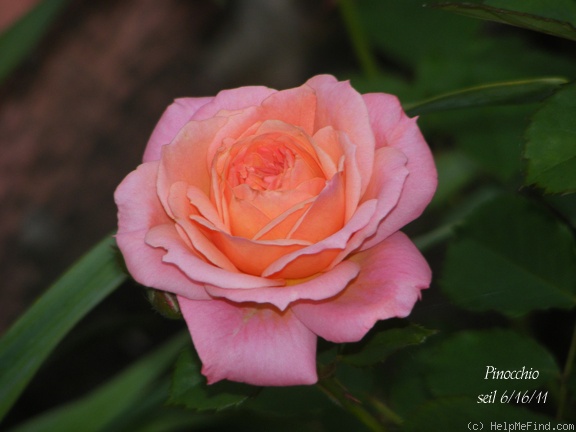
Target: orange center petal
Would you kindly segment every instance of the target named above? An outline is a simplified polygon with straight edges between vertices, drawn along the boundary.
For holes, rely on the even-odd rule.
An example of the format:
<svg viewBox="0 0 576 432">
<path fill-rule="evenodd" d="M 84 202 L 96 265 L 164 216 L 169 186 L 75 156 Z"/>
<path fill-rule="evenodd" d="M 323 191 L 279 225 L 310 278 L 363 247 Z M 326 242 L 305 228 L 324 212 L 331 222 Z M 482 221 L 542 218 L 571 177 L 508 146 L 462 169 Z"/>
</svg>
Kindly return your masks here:
<svg viewBox="0 0 576 432">
<path fill-rule="evenodd" d="M 266 122 L 252 130 L 253 135 L 243 136 L 237 140 L 225 140 L 216 156 L 212 167 L 214 179 L 219 183 L 213 190 L 213 200 L 219 203 L 215 206 L 221 209 L 223 220 L 228 220 L 231 235 L 249 238 L 261 238 L 267 233 L 266 238 L 272 239 L 272 233 L 277 233 L 281 239 L 292 228 L 287 224 L 296 222 L 296 218 L 287 216 L 310 203 L 326 186 L 327 178 L 308 136 L 301 129 L 279 122 Z M 282 229 L 271 230 L 277 226 L 282 226 Z"/>
</svg>

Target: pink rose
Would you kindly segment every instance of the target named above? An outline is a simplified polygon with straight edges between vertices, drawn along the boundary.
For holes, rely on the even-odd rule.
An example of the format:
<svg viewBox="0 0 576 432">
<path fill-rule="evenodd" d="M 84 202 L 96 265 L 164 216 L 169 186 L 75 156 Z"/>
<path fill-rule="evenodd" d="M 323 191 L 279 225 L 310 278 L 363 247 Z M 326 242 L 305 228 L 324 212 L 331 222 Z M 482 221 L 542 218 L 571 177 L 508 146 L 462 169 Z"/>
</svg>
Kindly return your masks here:
<svg viewBox="0 0 576 432">
<path fill-rule="evenodd" d="M 414 120 L 406 117 L 396 97 L 385 94 L 359 94 L 346 82 L 324 75 L 312 78 L 300 87 L 282 91 L 261 87 L 246 87 L 223 91 L 214 97 L 178 99 L 164 112 L 147 145 L 142 164 L 122 181 L 115 194 L 119 221 L 117 241 L 131 275 L 141 284 L 176 294 L 209 384 L 224 379 L 260 385 L 294 385 L 316 383 L 316 336 L 335 342 L 358 342 L 378 320 L 407 316 L 432 277 L 428 264 L 410 240 L 398 230 L 421 214 L 436 189 L 437 177 L 431 153 Z"/>
</svg>

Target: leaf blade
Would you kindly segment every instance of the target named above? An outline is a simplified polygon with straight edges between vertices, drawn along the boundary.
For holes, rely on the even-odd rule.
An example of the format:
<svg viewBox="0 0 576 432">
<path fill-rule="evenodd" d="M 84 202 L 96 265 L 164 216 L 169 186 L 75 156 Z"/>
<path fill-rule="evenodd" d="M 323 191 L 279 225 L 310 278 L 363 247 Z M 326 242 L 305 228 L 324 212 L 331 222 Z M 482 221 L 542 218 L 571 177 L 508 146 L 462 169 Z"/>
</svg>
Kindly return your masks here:
<svg viewBox="0 0 576 432">
<path fill-rule="evenodd" d="M 152 385 L 169 366 L 182 348 L 189 339 L 188 333 L 184 332 L 175 336 L 158 348 L 124 370 L 116 376 L 86 396 L 52 410 L 15 428 L 10 432 L 29 432 L 42 430 L 74 431 L 87 429 L 86 418 L 90 419 L 90 431 L 109 430 L 110 425 L 125 412 L 142 401 L 142 394 L 148 391 L 161 389 L 161 387 L 152 387 Z M 158 406 L 163 402 L 159 399 Z M 167 393 L 163 396 L 167 397 Z"/>
<path fill-rule="evenodd" d="M 342 361 L 357 367 L 370 366 L 383 361 L 391 354 L 401 349 L 409 346 L 421 344 L 429 337 L 435 334 L 436 331 L 427 329 L 418 325 L 412 323 L 405 328 L 395 328 L 379 332 L 365 345 L 361 351 L 357 353 L 345 354 L 340 357 Z"/>
<path fill-rule="evenodd" d="M 117 260 L 113 248 L 115 241 L 110 235 L 98 244 L 72 267 L 42 295 L 30 309 L 14 324 L 0 340 L 0 404 L 0 420 L 5 415 L 46 358 L 58 343 L 77 322 L 124 281 L 127 277 Z M 64 310 L 66 314 L 60 314 Z"/>
<path fill-rule="evenodd" d="M 456 109 L 501 105 L 534 103 L 543 100 L 552 94 L 568 81 L 560 77 L 546 77 L 536 79 L 501 82 L 472 87 L 440 95 L 436 97 L 412 104 L 406 105 L 405 109 L 408 115 L 412 116 Z"/>
<path fill-rule="evenodd" d="M 571 40 L 576 42 L 576 29 L 570 22 L 519 11 L 510 10 L 491 6 L 483 4 L 462 2 L 448 2 L 436 4 L 433 7 L 470 17 L 511 25 Z"/>
<path fill-rule="evenodd" d="M 576 83 L 564 87 L 546 101 L 545 105 L 535 114 L 526 134 L 527 141 L 524 150 L 524 156 L 527 162 L 525 185 L 533 184 L 544 189 L 548 193 L 571 193 L 576 192 L 576 128 L 574 121 L 576 114 Z"/>
<path fill-rule="evenodd" d="M 515 196 L 500 196 L 477 209 L 459 228 L 447 251 L 441 282 L 442 291 L 457 305 L 471 311 L 496 311 L 511 317 L 520 316 L 534 310 L 553 308 L 571 308 L 576 306 L 576 252 L 574 239 L 569 229 L 544 208 L 526 199 Z"/>
<path fill-rule="evenodd" d="M 68 0 L 44 0 L 32 10 L 10 27 L 10 28 L 0 35 L 0 84 L 35 46 L 39 41 L 47 29 L 50 24 L 60 11 L 64 7 Z"/>
</svg>

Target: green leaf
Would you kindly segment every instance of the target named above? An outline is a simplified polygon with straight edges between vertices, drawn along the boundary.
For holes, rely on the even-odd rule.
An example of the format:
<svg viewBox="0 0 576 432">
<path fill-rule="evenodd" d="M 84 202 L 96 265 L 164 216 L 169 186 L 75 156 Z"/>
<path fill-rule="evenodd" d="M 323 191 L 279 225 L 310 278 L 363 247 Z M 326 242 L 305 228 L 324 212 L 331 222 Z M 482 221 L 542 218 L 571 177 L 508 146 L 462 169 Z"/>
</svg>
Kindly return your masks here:
<svg viewBox="0 0 576 432">
<path fill-rule="evenodd" d="M 436 396 L 469 396 L 477 399 L 481 395 L 491 394 L 495 391 L 499 403 L 505 391 L 509 397 L 511 391 L 522 391 L 541 389 L 545 385 L 559 378 L 560 371 L 552 355 L 534 340 L 509 330 L 494 329 L 482 331 L 464 331 L 452 336 L 428 351 L 426 360 L 429 368 L 426 378 L 430 391 Z M 521 379 L 497 379 L 496 371 L 519 371 L 517 376 Z"/>
<path fill-rule="evenodd" d="M 526 199 L 514 196 L 502 196 L 484 205 L 473 213 L 458 230 L 447 251 L 441 282 L 442 291 L 456 304 L 471 311 L 484 311 L 493 310 L 511 316 L 519 316 L 534 310 L 553 308 L 573 308 L 576 304 L 576 250 L 573 236 L 569 229 L 544 208 Z"/>
<path fill-rule="evenodd" d="M 511 425 L 520 422 L 530 428 L 524 430 L 531 430 L 537 423 L 547 426 L 549 422 L 556 424 L 553 420 L 543 415 L 531 412 L 524 408 L 513 405 L 496 403 L 492 404 L 478 404 L 476 400 L 469 398 L 448 398 L 434 400 L 422 406 L 408 417 L 402 430 L 408 432 L 435 432 L 481 430 L 510 430 Z"/>
<path fill-rule="evenodd" d="M 0 341 L 0 420 L 6 414 L 42 363 L 60 341 L 76 323 L 125 280 L 126 275 L 117 259 L 114 240 L 110 235 L 97 245 L 54 284 L 36 302 L 8 331 Z"/>
<path fill-rule="evenodd" d="M 171 392 L 169 403 L 173 405 L 180 405 L 190 409 L 199 411 L 214 410 L 221 410 L 239 405 L 251 396 L 257 394 L 258 388 L 244 384 L 227 381 L 221 381 L 215 384 L 208 386 L 205 378 L 200 374 L 201 367 L 201 363 L 197 356 L 191 348 L 183 351 L 178 359 L 173 377 Z"/>
<path fill-rule="evenodd" d="M 488 6 L 524 13 L 526 13 L 542 17 L 554 19 L 563 21 L 567 21 L 573 24 L 576 23 L 576 2 L 573 0 L 555 0 L 552 2 L 549 0 L 484 0 L 481 2 Z"/>
<path fill-rule="evenodd" d="M 21 19 L 0 35 L 0 82 L 2 82 L 6 77 L 25 57 L 34 48 L 56 16 L 64 6 L 68 0 L 44 0 L 37 6 Z"/>
<path fill-rule="evenodd" d="M 414 324 L 410 323 L 407 327 L 385 330 L 378 333 L 363 347 L 360 352 L 342 355 L 341 360 L 352 365 L 361 367 L 368 366 L 384 361 L 388 356 L 397 351 L 408 346 L 420 344 L 424 342 L 428 337 L 436 333 L 434 330 L 430 330 Z"/>
<path fill-rule="evenodd" d="M 55 409 L 12 430 L 11 432 L 55 431 L 63 432 L 116 430 L 112 426 L 116 420 L 135 407 L 137 411 L 144 398 L 149 392 L 154 391 L 158 388 L 157 380 L 170 366 L 183 346 L 190 340 L 187 332 L 174 337 L 157 349 L 129 367 L 111 380 L 83 398 Z M 168 395 L 165 387 L 161 400 L 153 401 L 159 406 Z"/>
<path fill-rule="evenodd" d="M 535 184 L 549 193 L 561 193 L 576 192 L 576 121 L 576 82 L 563 88 L 547 100 L 542 109 L 537 112 L 527 132 L 527 141 L 524 155 L 527 160 L 527 167 L 526 184 Z"/>
<path fill-rule="evenodd" d="M 564 15 L 565 18 L 558 14 L 554 14 L 554 18 L 516 10 L 511 10 L 507 5 L 507 8 L 494 7 L 487 4 L 483 4 L 467 2 L 448 2 L 435 4 L 434 7 L 471 17 L 507 24 L 571 40 L 576 41 L 576 29 L 573 22 L 570 22 L 571 14 Z M 538 9 L 525 9 L 542 13 L 543 9 L 540 8 Z M 573 8 L 566 7 L 567 12 L 573 11 Z M 563 3 L 565 6 L 569 5 L 568 1 Z M 546 8 L 546 10 L 552 10 L 552 8 Z M 555 1 L 555 6 L 558 6 Z"/>
<path fill-rule="evenodd" d="M 424 101 L 404 106 L 408 116 L 419 115 L 434 112 L 466 108 L 499 105 L 534 103 L 542 100 L 554 93 L 561 85 L 567 82 L 565 78 L 550 77 L 543 78 L 487 84 L 444 94 Z"/>
</svg>

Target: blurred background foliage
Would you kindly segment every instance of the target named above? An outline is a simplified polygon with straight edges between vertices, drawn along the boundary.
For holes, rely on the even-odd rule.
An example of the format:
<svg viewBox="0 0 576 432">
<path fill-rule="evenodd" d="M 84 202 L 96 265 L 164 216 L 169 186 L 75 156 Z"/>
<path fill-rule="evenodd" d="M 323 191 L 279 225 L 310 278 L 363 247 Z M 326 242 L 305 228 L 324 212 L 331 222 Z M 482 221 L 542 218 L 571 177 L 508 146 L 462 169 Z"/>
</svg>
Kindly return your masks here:
<svg viewBox="0 0 576 432">
<path fill-rule="evenodd" d="M 6 156 L 0 192 L 4 193 L 2 261 L 5 335 L 0 341 L 0 406 L 6 431 L 174 431 L 185 430 L 308 431 L 371 430 L 442 431 L 463 430 L 470 421 L 576 422 L 576 246 L 576 99 L 574 45 L 576 38 L 576 0 L 480 0 L 435 2 L 418 0 L 263 1 L 119 1 L 41 0 L 6 24 L 0 37 L 0 124 Z M 115 227 L 111 193 L 121 178 L 137 164 L 147 138 L 164 107 L 175 97 L 209 95 L 224 87 L 261 83 L 275 87 L 298 85 L 310 75 L 325 72 L 350 80 L 359 91 L 396 93 L 410 115 L 419 115 L 419 123 L 435 154 L 439 172 L 439 191 L 424 216 L 406 228 L 432 265 L 435 279 L 408 319 L 380 322 L 361 343 L 338 346 L 319 341 L 319 368 L 323 378 L 318 386 L 262 389 L 228 383 L 206 387 L 199 371 L 199 362 L 182 331 L 184 324 L 152 312 L 142 289 L 127 279 L 110 240 L 105 240 L 33 305 L 15 325 L 16 317 L 83 251 Z M 537 380 L 484 380 L 489 364 L 501 370 L 539 370 Z M 478 397 L 497 391 L 494 403 L 479 404 Z M 45 180 L 44 199 L 30 191 Z M 54 197 L 62 209 L 46 201 Z M 30 268 L 35 278 L 24 277 Z"/>
</svg>

